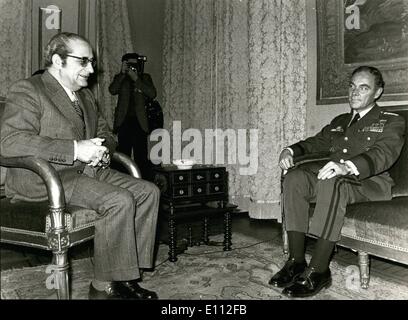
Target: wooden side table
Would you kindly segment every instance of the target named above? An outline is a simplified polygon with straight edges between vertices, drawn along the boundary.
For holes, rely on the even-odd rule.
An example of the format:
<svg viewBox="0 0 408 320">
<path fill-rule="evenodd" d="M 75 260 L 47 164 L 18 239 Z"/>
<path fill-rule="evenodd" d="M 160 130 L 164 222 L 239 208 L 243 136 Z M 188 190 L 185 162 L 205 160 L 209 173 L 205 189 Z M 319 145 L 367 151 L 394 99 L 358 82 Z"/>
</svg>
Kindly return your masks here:
<svg viewBox="0 0 408 320">
<path fill-rule="evenodd" d="M 228 203 L 228 195 L 227 172 L 225 167 L 220 167 L 199 165 L 195 165 L 192 169 L 184 170 L 180 170 L 175 166 L 167 166 L 154 169 L 155 175 L 155 182 L 161 191 L 161 198 L 159 218 L 167 220 L 168 226 L 169 254 L 169 260 L 173 262 L 177 261 L 177 223 L 186 219 L 202 219 L 202 241 L 205 245 L 209 243 L 209 230 L 208 221 L 211 216 L 224 214 L 224 233 L 223 250 L 227 251 L 231 250 L 231 237 L 232 233 L 231 222 L 231 213 L 237 206 Z"/>
</svg>

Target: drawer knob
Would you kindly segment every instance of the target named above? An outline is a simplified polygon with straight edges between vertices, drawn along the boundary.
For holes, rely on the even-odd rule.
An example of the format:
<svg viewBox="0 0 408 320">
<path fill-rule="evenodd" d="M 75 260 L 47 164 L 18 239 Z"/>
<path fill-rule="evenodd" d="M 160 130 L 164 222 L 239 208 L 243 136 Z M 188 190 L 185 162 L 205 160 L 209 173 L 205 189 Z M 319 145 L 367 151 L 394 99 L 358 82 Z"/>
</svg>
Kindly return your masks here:
<svg viewBox="0 0 408 320">
<path fill-rule="evenodd" d="M 214 190 L 217 191 L 219 191 L 219 187 L 217 186 L 215 186 Z"/>
<path fill-rule="evenodd" d="M 179 180 L 182 181 L 184 179 L 183 176 L 179 176 Z"/>
<path fill-rule="evenodd" d="M 217 173 L 215 173 L 214 177 L 217 178 L 219 178 L 220 175 Z"/>
<path fill-rule="evenodd" d="M 199 188 L 196 190 L 200 193 L 203 191 L 201 190 L 203 189 Z"/>
<path fill-rule="evenodd" d="M 183 195 L 184 193 L 183 189 L 182 191 L 181 189 L 179 192 L 180 195 Z"/>
</svg>

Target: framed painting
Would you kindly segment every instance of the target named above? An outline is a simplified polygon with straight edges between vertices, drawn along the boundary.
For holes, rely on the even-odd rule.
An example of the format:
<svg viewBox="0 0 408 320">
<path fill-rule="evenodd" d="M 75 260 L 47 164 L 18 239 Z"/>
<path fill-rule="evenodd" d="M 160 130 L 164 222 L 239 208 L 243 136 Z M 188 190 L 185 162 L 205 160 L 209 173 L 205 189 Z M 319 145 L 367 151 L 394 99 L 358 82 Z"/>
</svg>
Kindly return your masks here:
<svg viewBox="0 0 408 320">
<path fill-rule="evenodd" d="M 386 86 L 381 101 L 408 101 L 408 1 L 404 0 L 316 0 L 317 8 L 318 45 L 317 104 L 330 104 L 347 102 L 348 83 L 351 72 L 357 67 L 363 65 L 369 65 L 377 68 L 382 72 Z"/>
</svg>

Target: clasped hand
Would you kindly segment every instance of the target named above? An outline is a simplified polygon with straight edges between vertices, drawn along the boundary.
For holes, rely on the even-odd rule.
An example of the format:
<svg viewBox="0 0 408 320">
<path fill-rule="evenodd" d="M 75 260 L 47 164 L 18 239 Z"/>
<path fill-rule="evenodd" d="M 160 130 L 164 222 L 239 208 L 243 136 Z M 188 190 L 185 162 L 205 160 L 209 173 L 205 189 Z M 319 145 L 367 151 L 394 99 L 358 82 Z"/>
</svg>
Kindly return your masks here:
<svg viewBox="0 0 408 320">
<path fill-rule="evenodd" d="M 77 142 L 77 159 L 89 165 L 94 167 L 99 166 L 105 167 L 109 165 L 110 161 L 109 151 L 106 147 L 102 145 L 105 139 L 101 138 L 94 138 L 87 140 L 82 140 Z"/>
<path fill-rule="evenodd" d="M 321 180 L 329 179 L 338 176 L 343 176 L 349 174 L 349 170 L 347 168 L 344 164 L 332 161 L 330 161 L 320 169 L 317 177 Z"/>
</svg>

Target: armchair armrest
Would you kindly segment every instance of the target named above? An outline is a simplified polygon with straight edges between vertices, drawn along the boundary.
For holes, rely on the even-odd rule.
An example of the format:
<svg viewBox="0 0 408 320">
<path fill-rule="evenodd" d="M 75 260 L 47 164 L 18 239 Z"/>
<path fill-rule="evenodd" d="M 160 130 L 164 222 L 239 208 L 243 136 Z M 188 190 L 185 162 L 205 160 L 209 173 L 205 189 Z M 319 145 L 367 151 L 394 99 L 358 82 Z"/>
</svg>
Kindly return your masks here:
<svg viewBox="0 0 408 320">
<path fill-rule="evenodd" d="M 48 161 L 31 156 L 19 157 L 4 157 L 0 156 L 0 166 L 7 167 L 28 169 L 38 174 L 44 182 L 46 186 L 51 216 L 51 228 L 58 230 L 66 229 L 65 220 L 65 196 L 63 187 L 58 173 Z M 130 172 L 128 173 L 137 178 L 141 177 L 140 171 L 136 164 L 126 155 L 118 152 L 114 152 L 112 159 L 120 163 Z"/>
<path fill-rule="evenodd" d="M 300 156 L 294 158 L 294 161 L 295 167 L 306 163 L 316 162 L 323 161 L 329 161 L 330 159 L 329 153 L 310 153 L 312 154 L 308 154 Z"/>
<path fill-rule="evenodd" d="M 125 154 L 116 151 L 113 153 L 112 160 L 113 160 L 124 166 L 133 177 L 137 178 L 141 178 L 141 174 L 140 170 L 136 164 L 130 157 Z"/>
<path fill-rule="evenodd" d="M 294 160 L 294 166 L 288 170 L 293 169 L 303 164 L 315 162 L 319 162 L 328 161 L 330 160 L 329 153 L 309 153 L 311 154 L 301 155 L 303 156 L 294 157 L 293 162 Z M 286 174 L 287 170 L 282 170 L 281 175 L 281 184 Z"/>
<path fill-rule="evenodd" d="M 45 160 L 31 156 L 19 157 L 0 157 L 0 165 L 5 167 L 22 168 L 30 170 L 38 174 L 43 180 L 46 186 L 48 197 L 49 205 L 52 213 L 51 218 L 51 227 L 57 230 L 61 230 L 65 228 L 65 196 L 62 184 L 59 176 L 56 170 Z"/>
<path fill-rule="evenodd" d="M 61 181 L 59 176 L 56 170 L 45 160 L 37 158 L 32 156 L 18 157 L 8 157 L 10 158 L 0 156 L 0 165 L 5 167 L 22 168 L 30 170 L 38 174 L 43 180 L 46 186 L 50 205 L 53 208 L 60 208 L 65 206 L 65 197 Z"/>
</svg>

